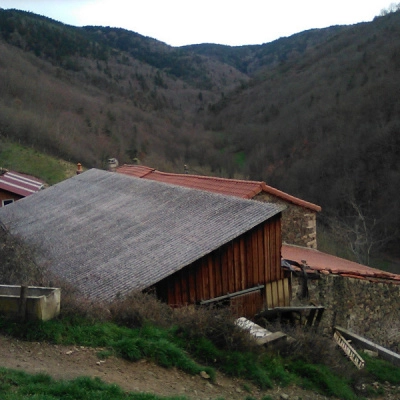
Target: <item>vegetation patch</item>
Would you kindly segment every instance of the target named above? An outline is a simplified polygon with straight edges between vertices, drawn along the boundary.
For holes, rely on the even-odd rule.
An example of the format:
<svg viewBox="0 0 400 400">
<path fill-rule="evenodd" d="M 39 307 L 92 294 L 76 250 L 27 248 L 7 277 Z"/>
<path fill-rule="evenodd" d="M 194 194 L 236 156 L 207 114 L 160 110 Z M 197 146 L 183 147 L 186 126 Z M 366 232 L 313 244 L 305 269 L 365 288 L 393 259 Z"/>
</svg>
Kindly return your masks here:
<svg viewBox="0 0 400 400">
<path fill-rule="evenodd" d="M 74 175 L 76 171 L 76 165 L 72 163 L 68 163 L 54 157 L 41 153 L 30 147 L 25 147 L 15 143 L 0 140 L 0 167 L 34 176 L 42 180 L 50 185 L 60 182 Z"/>
<path fill-rule="evenodd" d="M 126 304 L 137 304 L 136 314 L 129 309 L 124 313 L 121 307 L 122 302 L 117 302 L 118 315 L 104 309 L 103 315 L 108 315 L 108 320 L 100 320 L 85 313 L 72 315 L 62 313 L 58 319 L 44 322 L 18 322 L 0 318 L 0 331 L 28 341 L 45 341 L 58 344 L 97 347 L 101 349 L 97 354 L 101 358 L 116 355 L 133 362 L 143 359 L 148 359 L 166 368 L 175 367 L 189 374 L 199 374 L 202 370 L 209 375 L 211 380 L 215 380 L 217 370 L 229 375 L 250 381 L 262 389 L 271 388 L 275 385 L 286 386 L 295 384 L 322 394 L 348 400 L 359 398 L 355 382 L 361 381 L 365 382 L 367 393 L 379 393 L 371 383 L 378 382 L 399 382 L 400 369 L 380 360 L 372 360 L 366 357 L 366 367 L 364 371 L 358 371 L 336 350 L 331 347 L 332 341 L 311 333 L 291 333 L 296 339 L 293 343 L 281 348 L 267 349 L 255 345 L 248 336 L 240 336 L 244 332 L 236 331 L 230 315 L 223 310 L 188 307 L 171 311 L 168 316 L 169 326 L 166 325 L 166 319 L 160 322 L 164 326 L 157 326 L 156 321 L 150 322 L 145 317 L 148 310 L 142 305 L 152 303 L 153 309 L 149 315 L 154 317 L 165 305 L 160 303 L 157 311 L 157 301 L 152 295 L 134 294 Z M 132 315 L 132 321 L 129 320 L 128 315 Z M 121 314 L 126 317 L 121 320 Z"/>
<path fill-rule="evenodd" d="M 81 377 L 70 381 L 58 381 L 45 374 L 30 375 L 23 372 L 0 368 L 0 391 L 2 400 L 10 400 L 30 398 L 35 399 L 39 399 L 54 400 L 62 398 L 69 399 L 101 400 L 113 399 L 114 400 L 184 400 L 184 397 L 162 397 L 150 394 L 136 393 L 126 393 L 116 385 L 107 384 L 103 382 L 98 378 Z"/>
</svg>

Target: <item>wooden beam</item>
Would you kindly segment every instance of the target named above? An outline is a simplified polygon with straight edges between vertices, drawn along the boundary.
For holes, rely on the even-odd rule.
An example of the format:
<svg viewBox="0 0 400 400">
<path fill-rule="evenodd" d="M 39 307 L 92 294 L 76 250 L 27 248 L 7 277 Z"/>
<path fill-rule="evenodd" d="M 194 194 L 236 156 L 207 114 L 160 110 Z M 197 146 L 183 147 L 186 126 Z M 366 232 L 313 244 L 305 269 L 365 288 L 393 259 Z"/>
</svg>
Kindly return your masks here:
<svg viewBox="0 0 400 400">
<path fill-rule="evenodd" d="M 203 305 L 208 304 L 214 302 L 216 302 L 234 297 L 260 290 L 264 288 L 264 285 L 258 285 L 258 286 L 251 288 L 243 290 L 229 294 L 221 296 L 207 300 L 201 301 L 200 304 Z"/>
</svg>

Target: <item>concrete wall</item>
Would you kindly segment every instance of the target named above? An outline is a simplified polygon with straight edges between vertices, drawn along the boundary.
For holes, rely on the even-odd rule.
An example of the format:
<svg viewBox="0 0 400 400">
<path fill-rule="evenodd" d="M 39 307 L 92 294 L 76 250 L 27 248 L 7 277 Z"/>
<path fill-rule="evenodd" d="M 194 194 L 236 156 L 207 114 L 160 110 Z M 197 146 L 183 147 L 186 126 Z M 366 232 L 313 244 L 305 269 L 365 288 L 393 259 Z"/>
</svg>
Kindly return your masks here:
<svg viewBox="0 0 400 400">
<path fill-rule="evenodd" d="M 309 298 L 308 302 L 297 298 L 301 288 L 301 278 L 292 277 L 292 305 L 309 304 L 321 305 L 326 307 L 320 326 L 320 332 L 331 334 L 333 326 L 338 325 L 370 340 L 395 352 L 400 354 L 400 286 L 393 283 L 374 282 L 331 274 L 329 275 L 321 275 L 320 279 L 314 280 L 308 279 Z"/>
<path fill-rule="evenodd" d="M 317 249 L 317 238 L 316 231 L 317 227 L 316 222 L 316 212 L 312 210 L 302 207 L 286 201 L 284 201 L 277 197 L 264 192 L 256 196 L 254 199 L 259 201 L 268 202 L 279 204 L 287 207 L 282 214 L 282 243 L 297 245 L 299 246 Z"/>
<path fill-rule="evenodd" d="M 53 318 L 60 314 L 60 310 L 61 292 L 60 288 L 34 287 L 31 286 L 27 288 L 26 309 L 25 316 L 29 319 L 37 319 L 45 321 Z M 10 317 L 19 317 L 20 308 L 20 300 L 21 286 L 9 285 L 0 285 L 0 314 Z"/>
</svg>

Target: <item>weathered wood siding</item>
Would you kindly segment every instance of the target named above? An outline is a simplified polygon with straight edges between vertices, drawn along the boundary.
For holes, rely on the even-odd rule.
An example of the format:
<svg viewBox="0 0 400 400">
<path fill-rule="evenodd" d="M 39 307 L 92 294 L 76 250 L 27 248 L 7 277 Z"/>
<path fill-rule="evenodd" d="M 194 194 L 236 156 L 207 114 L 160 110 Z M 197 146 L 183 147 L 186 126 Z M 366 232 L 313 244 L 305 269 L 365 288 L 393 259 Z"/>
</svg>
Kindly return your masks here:
<svg viewBox="0 0 400 400">
<path fill-rule="evenodd" d="M 289 304 L 289 297 L 287 279 L 285 284 L 284 274 L 280 266 L 281 258 L 281 215 L 279 214 L 256 227 L 218 249 L 200 259 L 160 282 L 156 286 L 157 293 L 162 299 L 172 306 L 180 306 L 188 304 L 192 304 L 248 289 L 261 285 L 266 285 L 263 289 L 244 295 L 236 296 L 231 298 L 231 305 L 242 309 L 244 314 L 255 313 L 257 307 L 259 312 L 267 302 L 276 305 L 284 306 Z M 268 285 L 275 282 L 274 286 Z"/>
<path fill-rule="evenodd" d="M 0 208 L 2 205 L 2 201 L 5 200 L 12 200 L 16 201 L 22 198 L 22 196 L 18 195 L 17 194 L 2 190 L 0 190 Z"/>
</svg>

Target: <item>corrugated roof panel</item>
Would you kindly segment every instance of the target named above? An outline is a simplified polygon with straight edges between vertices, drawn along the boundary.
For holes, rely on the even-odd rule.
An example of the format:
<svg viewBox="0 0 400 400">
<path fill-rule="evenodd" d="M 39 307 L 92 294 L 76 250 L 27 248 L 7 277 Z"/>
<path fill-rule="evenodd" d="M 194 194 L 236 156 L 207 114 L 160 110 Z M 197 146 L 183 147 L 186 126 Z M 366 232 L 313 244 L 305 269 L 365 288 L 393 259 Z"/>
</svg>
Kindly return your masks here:
<svg viewBox="0 0 400 400">
<path fill-rule="evenodd" d="M 2 189 L 19 195 L 25 197 L 37 192 L 43 188 L 44 184 L 43 182 L 32 177 L 14 172 L 8 171 L 0 175 L 0 189 Z"/>
<path fill-rule="evenodd" d="M 125 294 L 132 290 L 148 287 L 223 245 L 282 211 L 281 206 L 246 200 L 195 190 L 93 169 L 62 182 L 28 198 L 23 199 L 0 210 L 0 219 L 12 232 L 18 234 L 40 250 L 43 258 L 50 263 L 54 272 L 74 283 L 88 296 L 106 300 L 111 299 L 119 292 Z"/>
</svg>

